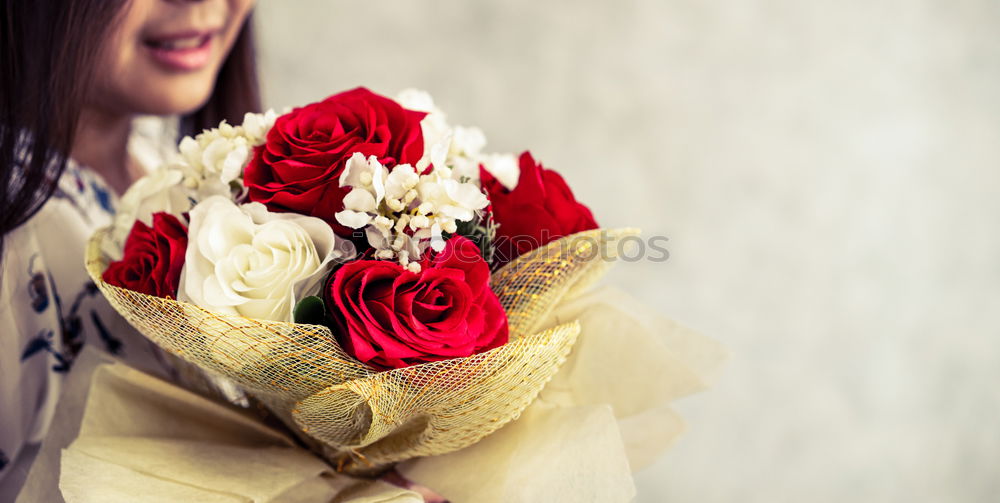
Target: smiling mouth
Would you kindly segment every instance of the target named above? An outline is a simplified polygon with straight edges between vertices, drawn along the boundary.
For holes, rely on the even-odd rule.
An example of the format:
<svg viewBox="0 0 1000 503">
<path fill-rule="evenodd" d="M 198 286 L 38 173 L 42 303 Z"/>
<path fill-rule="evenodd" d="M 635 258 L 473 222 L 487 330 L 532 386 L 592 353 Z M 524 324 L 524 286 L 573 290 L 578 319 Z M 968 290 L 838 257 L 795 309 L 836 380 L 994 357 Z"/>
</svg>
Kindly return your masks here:
<svg viewBox="0 0 1000 503">
<path fill-rule="evenodd" d="M 173 71 L 193 71 L 201 69 L 208 64 L 211 58 L 214 32 L 199 32 L 201 33 L 185 34 L 147 39 L 143 41 L 154 61 L 164 68 Z"/>
<path fill-rule="evenodd" d="M 184 50 L 201 48 L 210 42 L 212 35 L 207 33 L 199 35 L 180 38 L 163 39 L 159 40 L 153 39 L 146 40 L 145 44 L 150 47 L 155 49 L 170 50 Z"/>
</svg>

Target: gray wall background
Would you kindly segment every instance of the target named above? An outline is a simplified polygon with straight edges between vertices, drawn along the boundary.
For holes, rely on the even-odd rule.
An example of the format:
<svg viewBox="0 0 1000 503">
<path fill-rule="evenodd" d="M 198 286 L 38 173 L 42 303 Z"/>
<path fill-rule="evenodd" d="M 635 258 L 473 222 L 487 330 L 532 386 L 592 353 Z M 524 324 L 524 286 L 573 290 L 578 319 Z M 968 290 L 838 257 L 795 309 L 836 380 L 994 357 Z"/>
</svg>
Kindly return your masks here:
<svg viewBox="0 0 1000 503">
<path fill-rule="evenodd" d="M 660 463 L 638 475 L 639 502 L 914 501 L 994 501 L 1000 488 L 1000 233 L 1000 3 L 993 0 L 603 0 L 381 0 L 262 0 L 257 11 L 266 99 L 271 106 L 302 104 L 362 84 L 389 95 L 408 86 L 429 90 L 455 123 L 481 126 L 496 152 L 530 148 L 550 167 L 560 170 L 606 226 L 634 225 L 670 239 L 671 260 L 619 265 L 612 279 L 670 315 L 726 343 L 734 356 L 717 387 L 680 404 L 691 428 Z"/>
</svg>

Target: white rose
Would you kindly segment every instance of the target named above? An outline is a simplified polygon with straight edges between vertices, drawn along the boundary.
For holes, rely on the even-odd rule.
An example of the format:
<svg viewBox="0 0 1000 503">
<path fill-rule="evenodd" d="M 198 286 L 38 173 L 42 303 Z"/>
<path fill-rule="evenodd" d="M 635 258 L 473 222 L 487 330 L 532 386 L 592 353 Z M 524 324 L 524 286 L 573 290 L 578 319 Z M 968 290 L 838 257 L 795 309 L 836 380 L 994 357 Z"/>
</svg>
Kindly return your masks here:
<svg viewBox="0 0 1000 503">
<path fill-rule="evenodd" d="M 213 196 L 196 205 L 190 212 L 189 238 L 179 298 L 213 311 L 265 320 L 292 321 L 293 308 L 298 299 L 315 293 L 335 260 L 344 260 L 354 256 L 354 247 L 350 242 L 336 237 L 329 225 L 317 218 L 288 213 L 270 213 L 262 204 L 254 203 L 238 206 L 226 197 Z"/>
</svg>

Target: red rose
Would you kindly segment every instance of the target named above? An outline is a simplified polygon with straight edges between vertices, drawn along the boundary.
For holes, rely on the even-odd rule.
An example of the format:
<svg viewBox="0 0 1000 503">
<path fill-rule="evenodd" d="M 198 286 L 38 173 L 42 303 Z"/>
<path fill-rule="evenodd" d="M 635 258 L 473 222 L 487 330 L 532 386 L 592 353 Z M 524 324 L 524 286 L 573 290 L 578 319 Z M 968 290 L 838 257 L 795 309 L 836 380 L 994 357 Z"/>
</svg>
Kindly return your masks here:
<svg viewBox="0 0 1000 503">
<path fill-rule="evenodd" d="M 152 228 L 137 219 L 126 240 L 122 259 L 111 263 L 102 275 L 106 283 L 134 291 L 160 297 L 176 298 L 188 240 L 186 227 L 174 216 L 163 212 L 152 215 Z"/>
<path fill-rule="evenodd" d="M 294 110 L 278 118 L 267 136 L 266 143 L 256 148 L 252 159 L 245 170 L 244 181 L 250 200 L 263 203 L 272 210 L 292 212 L 319 217 L 331 224 L 338 233 L 349 235 L 353 232 L 335 221 L 335 214 L 344 209 L 343 198 L 350 191 L 350 187 L 339 188 L 339 180 L 347 160 L 355 153 L 377 157 L 382 164 L 390 168 L 397 164 L 416 164 L 424 153 L 424 143 L 420 124 L 426 113 L 406 110 L 394 101 L 361 87 Z"/>
<path fill-rule="evenodd" d="M 494 243 L 495 249 L 494 264 L 500 266 L 521 255 L 561 237 L 584 231 L 599 228 L 590 210 L 576 200 L 572 192 L 561 176 L 554 171 L 545 169 L 533 159 L 529 152 L 524 152 L 519 159 L 520 173 L 518 183 L 514 190 L 510 191 L 485 170 L 481 169 L 482 186 L 490 198 L 493 217 L 498 226 Z"/>
<path fill-rule="evenodd" d="M 430 260 L 424 260 L 421 273 L 410 272 L 395 262 L 378 260 L 360 260 L 348 263 L 335 272 L 328 286 L 328 305 L 340 326 L 339 337 L 345 350 L 359 360 L 377 368 L 386 369 L 473 355 L 505 344 L 509 338 L 506 315 L 496 296 L 489 287 L 489 267 L 481 257 L 479 249 L 469 240 L 458 235 L 448 240 L 443 251 Z"/>
</svg>

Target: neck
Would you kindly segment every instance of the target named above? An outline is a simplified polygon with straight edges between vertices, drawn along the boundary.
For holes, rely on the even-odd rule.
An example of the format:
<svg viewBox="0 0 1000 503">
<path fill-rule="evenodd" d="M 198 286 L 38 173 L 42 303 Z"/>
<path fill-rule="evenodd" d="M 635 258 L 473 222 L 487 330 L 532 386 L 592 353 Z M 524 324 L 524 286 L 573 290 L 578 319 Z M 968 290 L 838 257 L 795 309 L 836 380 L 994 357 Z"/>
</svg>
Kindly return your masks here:
<svg viewBox="0 0 1000 503">
<path fill-rule="evenodd" d="M 134 167 L 128 153 L 128 141 L 131 130 L 131 116 L 108 113 L 90 108 L 86 108 L 82 112 L 70 156 L 77 162 L 93 170 L 103 177 L 112 189 L 121 194 L 133 180 Z"/>
</svg>

